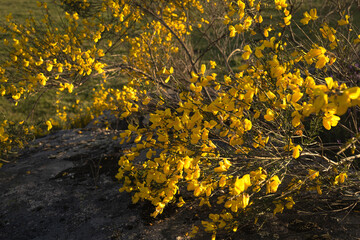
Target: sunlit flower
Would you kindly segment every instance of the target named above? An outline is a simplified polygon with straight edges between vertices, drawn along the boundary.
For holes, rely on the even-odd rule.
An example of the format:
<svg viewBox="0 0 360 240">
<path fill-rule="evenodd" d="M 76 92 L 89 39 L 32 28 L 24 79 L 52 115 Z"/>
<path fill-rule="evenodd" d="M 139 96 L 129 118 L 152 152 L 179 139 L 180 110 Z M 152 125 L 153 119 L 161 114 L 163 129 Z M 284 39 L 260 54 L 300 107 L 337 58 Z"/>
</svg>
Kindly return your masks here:
<svg viewBox="0 0 360 240">
<path fill-rule="evenodd" d="M 299 21 L 304 25 L 309 24 L 307 23 L 311 20 L 316 20 L 318 18 L 317 14 L 317 10 L 315 9 L 311 9 L 309 14 L 307 11 L 303 14 L 304 16 L 304 18 Z"/>
<path fill-rule="evenodd" d="M 292 155 L 294 159 L 298 158 L 300 156 L 300 152 L 303 150 L 301 146 L 299 145 L 296 146 L 292 148 L 293 153 Z"/>
<path fill-rule="evenodd" d="M 345 19 L 338 20 L 338 25 L 340 26 L 349 24 L 349 20 L 350 16 L 349 15 L 345 15 Z"/>
<path fill-rule="evenodd" d="M 264 115 L 265 120 L 268 121 L 273 121 L 275 117 L 275 114 L 273 110 L 269 109 L 267 109 L 266 114 L 267 115 Z"/>
<path fill-rule="evenodd" d="M 346 173 L 340 173 L 339 175 L 335 177 L 335 181 L 334 184 L 336 185 L 340 183 L 341 184 L 345 182 L 345 181 L 348 177 Z"/>
<path fill-rule="evenodd" d="M 46 120 L 47 130 L 48 132 L 51 128 L 52 130 L 52 123 L 48 120 L 47 122 Z"/>
<path fill-rule="evenodd" d="M 308 172 L 309 172 L 308 176 L 309 174 L 309 179 L 312 180 L 313 180 L 319 176 L 319 172 L 315 170 L 309 169 Z"/>
<path fill-rule="evenodd" d="M 275 193 L 277 191 L 278 187 L 281 183 L 281 182 L 278 176 L 276 175 L 272 177 L 271 176 L 270 180 L 267 181 L 266 190 L 266 194 L 273 193 Z"/>
</svg>

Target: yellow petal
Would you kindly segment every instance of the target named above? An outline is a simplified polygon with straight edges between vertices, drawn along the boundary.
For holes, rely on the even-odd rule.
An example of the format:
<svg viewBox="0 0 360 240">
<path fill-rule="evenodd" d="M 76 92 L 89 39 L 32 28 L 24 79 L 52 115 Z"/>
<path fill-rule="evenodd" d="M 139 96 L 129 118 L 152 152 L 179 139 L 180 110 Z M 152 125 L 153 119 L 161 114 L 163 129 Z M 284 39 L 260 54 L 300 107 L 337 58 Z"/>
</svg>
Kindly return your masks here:
<svg viewBox="0 0 360 240">
<path fill-rule="evenodd" d="M 219 187 L 224 187 L 226 184 L 226 177 L 224 176 L 222 176 L 219 181 Z"/>
<path fill-rule="evenodd" d="M 318 57 L 318 61 L 316 63 L 315 67 L 319 69 L 323 68 L 326 64 L 327 63 L 329 62 L 329 58 L 324 55 L 322 55 Z"/>
<path fill-rule="evenodd" d="M 278 176 L 276 175 L 271 178 L 270 179 L 267 183 L 267 188 L 266 192 L 267 194 L 270 193 L 275 193 L 277 191 L 278 187 L 279 186 L 281 182 Z"/>
<path fill-rule="evenodd" d="M 301 90 L 297 90 L 296 92 L 295 90 L 292 96 L 291 101 L 295 103 L 300 100 L 303 95 L 304 94 L 299 91 Z"/>
<path fill-rule="evenodd" d="M 266 121 L 273 121 L 274 119 L 274 115 L 275 115 L 273 111 L 271 109 L 267 109 L 266 115 L 264 117 Z"/>
<path fill-rule="evenodd" d="M 349 95 L 349 98 L 354 100 L 359 98 L 360 94 L 360 88 L 358 87 L 351 87 L 353 88 L 349 88 L 345 90 L 344 91 L 344 95 L 345 93 L 348 97 Z"/>
<path fill-rule="evenodd" d="M 219 173 L 227 171 L 227 169 L 222 163 L 220 166 L 215 168 L 214 171 L 217 173 Z"/>
<path fill-rule="evenodd" d="M 250 120 L 246 119 L 244 121 L 244 130 L 246 131 L 250 131 L 252 127 L 252 122 Z"/>
<path fill-rule="evenodd" d="M 326 79 L 325 77 L 326 84 L 327 82 L 328 89 L 330 89 L 331 90 L 334 86 L 334 82 L 332 77 L 327 77 Z"/>
<path fill-rule="evenodd" d="M 239 194 L 245 190 L 245 186 L 244 179 L 240 178 L 242 179 L 237 178 L 234 185 L 234 195 L 238 195 Z"/>
<path fill-rule="evenodd" d="M 294 159 L 298 158 L 300 155 L 301 150 L 302 152 L 302 147 L 299 145 L 297 145 L 297 146 L 293 148 L 293 155 L 292 155 Z"/>
<path fill-rule="evenodd" d="M 314 180 L 315 178 L 319 176 L 319 172 L 311 169 L 308 170 L 309 174 L 309 178 L 310 180 Z"/>
<path fill-rule="evenodd" d="M 46 121 L 47 128 L 48 132 L 52 127 L 52 125 L 50 121 Z"/>
<path fill-rule="evenodd" d="M 204 75 L 206 70 L 206 66 L 207 65 L 203 64 L 201 66 L 200 74 Z"/>
</svg>

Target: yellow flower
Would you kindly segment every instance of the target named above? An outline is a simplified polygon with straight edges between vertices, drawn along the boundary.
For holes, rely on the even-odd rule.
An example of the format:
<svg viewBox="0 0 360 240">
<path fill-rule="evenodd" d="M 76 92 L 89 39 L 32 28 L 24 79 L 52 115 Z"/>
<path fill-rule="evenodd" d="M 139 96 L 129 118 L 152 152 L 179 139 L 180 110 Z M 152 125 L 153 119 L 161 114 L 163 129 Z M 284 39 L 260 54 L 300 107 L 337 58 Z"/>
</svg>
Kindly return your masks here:
<svg viewBox="0 0 360 240">
<path fill-rule="evenodd" d="M 276 203 L 275 206 L 276 206 L 273 212 L 274 216 L 276 213 L 282 213 L 284 209 L 284 205 L 283 204 L 279 202 L 280 203 Z"/>
<path fill-rule="evenodd" d="M 242 57 L 244 60 L 248 60 L 252 52 L 252 51 L 249 45 L 247 45 L 244 47 L 244 51 L 245 51 L 242 55 Z"/>
<path fill-rule="evenodd" d="M 250 120 L 246 119 L 244 121 L 244 130 L 246 131 L 250 131 L 252 127 L 252 122 Z"/>
<path fill-rule="evenodd" d="M 0 91 L 0 95 L 3 96 L 6 94 L 6 88 L 2 85 L 1 84 Z"/>
<path fill-rule="evenodd" d="M 313 106 L 314 106 L 317 113 L 327 104 L 328 104 L 328 95 L 322 92 L 321 91 L 319 95 L 315 100 Z"/>
<path fill-rule="evenodd" d="M 277 191 L 278 187 L 281 183 L 281 182 L 278 176 L 276 175 L 272 177 L 271 177 L 269 181 L 267 181 L 266 190 L 266 194 L 271 193 L 275 193 Z"/>
<path fill-rule="evenodd" d="M 344 95 L 348 96 L 350 99 L 355 100 L 359 98 L 360 96 L 360 88 L 358 87 L 351 87 L 353 88 L 349 88 L 345 90 L 344 91 Z"/>
<path fill-rule="evenodd" d="M 310 10 L 310 14 L 311 20 L 316 20 L 318 18 L 317 13 L 317 9 L 315 8 Z"/>
<path fill-rule="evenodd" d="M 214 69 L 216 66 L 216 62 L 214 61 L 210 61 L 211 69 Z"/>
<path fill-rule="evenodd" d="M 300 125 L 301 123 L 301 115 L 298 111 L 294 111 L 291 116 L 293 117 L 292 122 L 293 127 L 296 127 Z"/>
<path fill-rule="evenodd" d="M 0 127 L 0 142 L 4 142 L 7 141 L 9 136 L 5 133 L 5 129 L 2 127 Z"/>
<path fill-rule="evenodd" d="M 292 16 L 291 14 L 289 15 L 285 17 L 284 16 L 284 21 L 285 25 L 290 25 Z"/>
<path fill-rule="evenodd" d="M 347 178 L 348 177 L 346 173 L 340 173 L 339 175 L 335 177 L 335 181 L 334 183 L 336 186 L 339 182 L 340 184 L 344 183 Z"/>
<path fill-rule="evenodd" d="M 245 185 L 244 180 L 243 178 L 239 179 L 238 176 L 235 182 L 232 194 L 234 195 L 238 195 L 244 191 L 245 189 Z"/>
<path fill-rule="evenodd" d="M 235 37 L 237 31 L 236 30 L 234 26 L 230 25 L 229 28 L 230 33 L 230 37 Z"/>
<path fill-rule="evenodd" d="M 264 56 L 261 51 L 262 49 L 260 47 L 256 47 L 255 51 L 255 55 L 257 58 L 261 58 L 264 57 Z"/>
<path fill-rule="evenodd" d="M 46 65 L 47 65 L 46 69 L 48 70 L 46 71 L 50 71 L 48 72 L 52 71 L 53 65 L 53 63 L 52 65 L 49 61 Z"/>
<path fill-rule="evenodd" d="M 336 81 L 334 82 L 332 77 L 329 77 L 325 78 L 325 80 L 327 84 L 329 90 L 330 90 L 334 87 L 336 87 L 337 83 Z"/>
<path fill-rule="evenodd" d="M 265 37 L 269 37 L 269 32 L 273 30 L 271 27 L 268 27 L 264 29 L 264 33 L 263 33 Z"/>
<path fill-rule="evenodd" d="M 321 195 L 322 195 L 322 191 L 319 184 L 318 186 L 317 184 L 316 189 L 318 194 Z"/>
<path fill-rule="evenodd" d="M 294 159 L 298 158 L 300 156 L 300 152 L 303 150 L 301 146 L 299 145 L 296 146 L 292 148 L 293 152 L 292 156 L 293 156 Z"/>
<path fill-rule="evenodd" d="M 323 127 L 324 125 L 325 129 L 329 130 L 332 128 L 330 127 L 335 127 L 338 123 L 338 122 L 340 119 L 341 118 L 331 113 L 325 113 L 325 116 L 323 118 Z"/>
<path fill-rule="evenodd" d="M 16 93 L 18 94 L 12 95 L 12 98 L 15 100 L 19 100 L 21 96 L 21 93 Z"/>
<path fill-rule="evenodd" d="M 285 205 L 286 208 L 288 209 L 292 209 L 292 208 L 295 203 L 293 200 L 293 199 L 291 196 L 289 197 L 284 198 L 288 201 Z"/>
<path fill-rule="evenodd" d="M 281 10 L 283 8 L 287 8 L 288 4 L 287 6 L 286 0 L 275 0 L 276 9 L 279 10 Z"/>
<path fill-rule="evenodd" d="M 201 185 L 196 187 L 195 186 L 194 195 L 194 196 L 199 197 L 197 196 L 201 196 L 200 195 L 204 190 L 202 186 Z"/>
<path fill-rule="evenodd" d="M 298 88 L 297 89 L 293 91 L 293 96 L 292 94 L 291 102 L 295 103 L 300 100 L 303 95 L 303 92 L 302 94 Z"/>
<path fill-rule="evenodd" d="M 142 135 L 139 135 L 135 138 L 134 142 L 137 143 L 141 141 L 142 137 Z"/>
<path fill-rule="evenodd" d="M 329 58 L 323 54 L 322 54 L 316 59 L 318 59 L 316 63 L 315 67 L 319 69 L 323 68 L 329 61 Z"/>
<path fill-rule="evenodd" d="M 105 54 L 103 50 L 104 49 L 99 49 L 97 53 L 99 57 L 101 57 L 105 56 Z"/>
<path fill-rule="evenodd" d="M 307 11 L 303 14 L 304 16 L 304 18 L 299 21 L 304 25 L 309 24 L 307 23 L 311 20 L 316 20 L 318 18 L 317 14 L 317 10 L 315 9 L 311 9 L 310 11 L 310 15 Z"/>
<path fill-rule="evenodd" d="M 37 78 L 39 81 L 41 85 L 45 86 L 47 81 L 47 77 L 45 77 L 43 73 L 39 73 L 37 76 Z"/>
<path fill-rule="evenodd" d="M 249 29 L 252 23 L 252 17 L 248 16 L 244 21 L 244 29 L 247 30 Z"/>
<path fill-rule="evenodd" d="M 319 172 L 311 169 L 308 170 L 309 174 L 307 175 L 309 175 L 309 179 L 312 180 L 313 180 L 317 177 L 319 176 Z"/>
<path fill-rule="evenodd" d="M 271 76 L 275 78 L 277 78 L 282 76 L 282 74 L 284 74 L 286 70 L 283 66 L 278 65 L 278 66 L 271 67 Z"/>
<path fill-rule="evenodd" d="M 321 64 L 323 64 L 323 62 L 325 59 L 326 62 L 326 58 L 324 59 L 324 56 L 325 58 L 326 49 L 322 47 L 315 47 L 317 48 L 312 48 L 304 57 L 306 61 L 308 64 L 312 64 L 313 62 L 313 58 L 317 58 L 319 63 L 317 63 L 317 68 L 320 68 Z"/>
<path fill-rule="evenodd" d="M 214 171 L 217 173 L 219 173 L 227 171 L 227 169 L 225 165 L 224 166 L 223 162 L 218 163 L 220 164 L 220 166 L 215 168 Z"/>
<path fill-rule="evenodd" d="M 340 26 L 349 24 L 349 18 L 350 16 L 349 15 L 345 15 L 345 19 L 342 19 L 338 21 L 338 25 Z"/>
<path fill-rule="evenodd" d="M 360 43 L 360 35 L 358 35 L 356 39 L 353 40 L 353 43 L 356 44 Z"/>
<path fill-rule="evenodd" d="M 249 186 L 250 188 L 251 184 L 252 186 L 250 178 L 250 174 L 247 174 L 243 176 L 242 179 L 244 180 L 245 190 L 247 190 Z"/>
<path fill-rule="evenodd" d="M 71 84 L 65 83 L 65 87 L 67 87 L 69 93 L 72 93 L 74 86 L 75 85 Z"/>
<path fill-rule="evenodd" d="M 191 90 L 198 93 L 201 92 L 202 88 L 202 86 L 197 86 L 193 84 L 195 83 L 191 83 L 190 86 L 190 90 Z"/>
<path fill-rule="evenodd" d="M 226 176 L 222 176 L 219 181 L 219 187 L 224 187 L 226 184 Z"/>
<path fill-rule="evenodd" d="M 336 38 L 334 34 L 336 33 L 336 30 L 333 28 L 328 26 L 327 23 L 324 23 L 322 27 L 324 28 L 320 28 L 320 32 L 322 33 L 323 38 L 327 38 L 331 43 L 335 42 Z"/>
<path fill-rule="evenodd" d="M 203 75 L 204 75 L 206 70 L 206 65 L 204 64 L 201 65 L 200 74 Z"/>
<path fill-rule="evenodd" d="M 250 199 L 249 194 L 245 193 L 242 193 L 238 200 L 240 208 L 244 209 L 245 208 L 248 206 L 249 202 Z"/>
<path fill-rule="evenodd" d="M 273 110 L 269 109 L 267 109 L 266 114 L 264 117 L 266 121 L 273 121 L 275 117 L 275 114 Z"/>
<path fill-rule="evenodd" d="M 52 130 L 52 125 L 50 121 L 48 121 L 50 120 L 46 121 L 47 129 L 48 132 L 51 128 Z"/>
<path fill-rule="evenodd" d="M 179 199 L 179 202 L 177 204 L 178 207 L 182 207 L 185 203 L 185 202 L 181 196 Z"/>
</svg>

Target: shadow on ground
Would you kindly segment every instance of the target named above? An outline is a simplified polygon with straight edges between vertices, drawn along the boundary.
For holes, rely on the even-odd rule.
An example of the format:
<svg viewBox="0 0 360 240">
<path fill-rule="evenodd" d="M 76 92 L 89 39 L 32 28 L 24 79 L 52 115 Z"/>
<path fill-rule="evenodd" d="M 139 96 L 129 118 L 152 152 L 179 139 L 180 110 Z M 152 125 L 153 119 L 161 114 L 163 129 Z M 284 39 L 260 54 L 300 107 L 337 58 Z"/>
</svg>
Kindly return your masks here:
<svg viewBox="0 0 360 240">
<path fill-rule="evenodd" d="M 190 211 L 179 209 L 170 209 L 156 221 L 147 216 L 152 212 L 152 206 L 146 203 L 131 205 L 131 196 L 127 193 L 119 193 L 120 184 L 114 179 L 120 152 L 125 146 L 113 141 L 112 138 L 116 132 L 102 129 L 86 129 L 63 130 L 36 140 L 27 148 L 21 151 L 19 158 L 14 162 L 4 165 L 0 172 L 0 239 L 48 239 L 62 239 L 66 240 L 77 239 L 172 239 L 177 240 L 188 239 L 186 234 L 191 228 L 193 224 L 200 224 L 200 219 L 197 215 Z M 217 239 L 360 239 L 360 208 L 356 204 L 360 200 L 355 198 L 349 205 L 355 207 L 338 206 L 344 211 L 330 211 L 324 214 L 308 212 L 310 206 L 300 205 L 282 215 L 270 216 L 267 221 L 251 226 L 246 226 L 235 233 L 225 236 L 220 235 Z M 210 239 L 210 235 L 200 235 L 195 239 Z"/>
</svg>

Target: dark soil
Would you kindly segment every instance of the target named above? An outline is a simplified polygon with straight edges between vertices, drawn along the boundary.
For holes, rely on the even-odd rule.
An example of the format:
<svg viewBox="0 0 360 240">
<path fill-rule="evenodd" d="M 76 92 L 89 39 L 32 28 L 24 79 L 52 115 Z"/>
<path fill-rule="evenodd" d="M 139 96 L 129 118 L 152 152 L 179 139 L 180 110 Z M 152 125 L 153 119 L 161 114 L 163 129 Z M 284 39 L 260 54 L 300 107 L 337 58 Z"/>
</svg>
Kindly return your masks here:
<svg viewBox="0 0 360 240">
<path fill-rule="evenodd" d="M 171 207 L 161 216 L 157 219 L 153 219 L 148 216 L 153 210 L 150 204 L 142 203 L 133 206 L 129 193 L 119 193 L 120 184 L 114 178 L 117 168 L 117 162 L 122 148 L 129 147 L 114 142 L 112 138 L 116 131 L 109 131 L 102 129 L 86 128 L 60 131 L 36 140 L 27 148 L 21 151 L 17 160 L 3 166 L 0 170 L 0 239 L 47 239 L 170 239 L 178 240 L 188 239 L 186 234 L 191 228 L 193 224 L 200 224 L 200 219 L 198 214 L 186 208 L 182 209 Z M 360 192 L 352 192 L 347 200 L 328 203 L 324 200 L 321 204 L 313 205 L 311 198 L 303 203 L 298 204 L 291 210 L 285 210 L 283 214 L 267 217 L 265 221 L 261 221 L 256 225 L 245 226 L 235 233 L 225 236 L 220 235 L 217 239 L 360 239 L 360 208 L 357 204 L 360 200 Z M 201 234 L 195 239 L 210 239 L 211 235 Z"/>
</svg>

